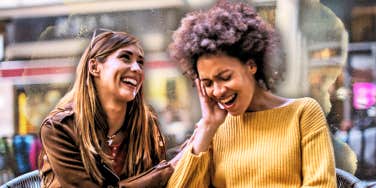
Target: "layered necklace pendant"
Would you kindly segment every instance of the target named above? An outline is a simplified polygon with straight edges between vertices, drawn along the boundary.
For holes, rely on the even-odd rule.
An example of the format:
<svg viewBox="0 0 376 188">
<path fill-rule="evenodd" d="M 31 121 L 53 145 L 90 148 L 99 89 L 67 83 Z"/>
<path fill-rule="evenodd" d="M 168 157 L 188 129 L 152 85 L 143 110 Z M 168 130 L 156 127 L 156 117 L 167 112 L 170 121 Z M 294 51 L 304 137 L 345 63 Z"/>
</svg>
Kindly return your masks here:
<svg viewBox="0 0 376 188">
<path fill-rule="evenodd" d="M 108 145 L 111 146 L 113 142 L 113 138 L 114 139 L 116 135 L 111 135 L 113 136 L 107 136 L 108 140 L 107 141 Z"/>
<path fill-rule="evenodd" d="M 120 133 L 121 129 L 120 127 L 120 129 L 116 131 L 113 135 L 107 136 L 107 140 L 108 139 L 106 142 L 108 143 L 108 146 L 112 146 L 114 140 L 116 136 Z"/>
</svg>

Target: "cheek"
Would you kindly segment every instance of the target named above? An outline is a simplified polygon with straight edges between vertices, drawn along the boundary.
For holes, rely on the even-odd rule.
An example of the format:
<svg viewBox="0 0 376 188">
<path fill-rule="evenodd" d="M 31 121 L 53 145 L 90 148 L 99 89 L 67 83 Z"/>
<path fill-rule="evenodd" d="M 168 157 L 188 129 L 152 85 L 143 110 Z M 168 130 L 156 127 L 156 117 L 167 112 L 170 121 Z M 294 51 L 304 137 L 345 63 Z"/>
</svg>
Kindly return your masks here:
<svg viewBox="0 0 376 188">
<path fill-rule="evenodd" d="M 139 84 L 138 85 L 137 91 L 138 89 L 139 91 L 142 86 L 145 78 L 144 73 L 143 71 L 141 74 L 141 79 Z"/>
<path fill-rule="evenodd" d="M 228 84 L 228 87 L 233 89 L 234 90 L 235 90 L 249 94 L 251 92 L 253 92 L 252 87 L 253 89 L 254 83 L 254 79 L 250 78 L 252 77 L 245 76 L 241 76 L 243 77 L 239 77 Z"/>
<path fill-rule="evenodd" d="M 244 82 L 248 83 L 246 84 L 254 85 L 255 81 L 256 81 L 254 76 L 255 75 L 248 72 L 247 74 L 247 72 L 242 75 L 242 79 L 244 79 Z"/>
<path fill-rule="evenodd" d="M 249 95 L 253 95 L 253 94 L 255 91 L 256 80 L 252 77 L 253 78 L 248 78 L 247 80 L 247 84 L 243 86 L 244 89 L 246 93 L 251 94 Z"/>
<path fill-rule="evenodd" d="M 144 71 L 142 71 L 141 76 L 141 85 L 143 83 L 145 78 Z"/>
</svg>

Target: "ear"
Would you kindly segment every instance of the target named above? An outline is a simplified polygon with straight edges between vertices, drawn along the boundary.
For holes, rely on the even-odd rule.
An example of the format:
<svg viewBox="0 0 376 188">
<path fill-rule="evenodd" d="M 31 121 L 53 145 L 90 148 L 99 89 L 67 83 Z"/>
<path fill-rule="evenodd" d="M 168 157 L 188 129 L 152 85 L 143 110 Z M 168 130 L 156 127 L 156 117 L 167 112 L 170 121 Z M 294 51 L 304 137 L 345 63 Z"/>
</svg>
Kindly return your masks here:
<svg viewBox="0 0 376 188">
<path fill-rule="evenodd" d="M 251 59 L 246 62 L 246 66 L 248 70 L 251 74 L 255 74 L 257 71 L 257 64 Z"/>
<path fill-rule="evenodd" d="M 88 66 L 89 72 L 91 75 L 96 77 L 99 76 L 100 72 L 100 67 L 98 62 L 94 59 L 90 59 L 88 63 Z"/>
</svg>

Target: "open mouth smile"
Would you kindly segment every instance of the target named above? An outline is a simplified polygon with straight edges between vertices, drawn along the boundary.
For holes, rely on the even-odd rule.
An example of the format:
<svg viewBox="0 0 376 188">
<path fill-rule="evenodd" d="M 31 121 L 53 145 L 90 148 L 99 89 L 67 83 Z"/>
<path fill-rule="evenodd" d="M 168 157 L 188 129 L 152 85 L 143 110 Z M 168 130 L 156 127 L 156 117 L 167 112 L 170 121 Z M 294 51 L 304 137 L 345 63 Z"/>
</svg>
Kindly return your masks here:
<svg viewBox="0 0 376 188">
<path fill-rule="evenodd" d="M 225 107 L 223 108 L 227 109 L 233 106 L 235 101 L 237 97 L 237 94 L 233 94 L 233 95 L 227 97 L 219 100 L 220 106 Z"/>
<path fill-rule="evenodd" d="M 125 77 L 121 79 L 121 82 L 129 86 L 133 87 L 137 87 L 138 85 L 138 81 L 134 78 L 129 77 Z"/>
</svg>

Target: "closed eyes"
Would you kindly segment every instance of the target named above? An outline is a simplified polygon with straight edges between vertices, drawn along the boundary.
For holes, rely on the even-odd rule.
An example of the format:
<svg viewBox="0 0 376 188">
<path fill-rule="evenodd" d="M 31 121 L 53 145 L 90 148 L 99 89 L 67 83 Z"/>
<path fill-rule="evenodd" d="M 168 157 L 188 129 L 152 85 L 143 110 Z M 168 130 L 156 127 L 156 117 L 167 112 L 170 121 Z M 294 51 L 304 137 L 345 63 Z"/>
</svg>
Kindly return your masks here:
<svg viewBox="0 0 376 188">
<path fill-rule="evenodd" d="M 212 83 L 212 81 L 208 80 L 202 80 L 203 85 L 206 87 L 211 87 Z"/>
<path fill-rule="evenodd" d="M 230 74 L 226 75 L 221 75 L 219 78 L 224 81 L 226 81 L 230 80 L 232 75 Z"/>
<path fill-rule="evenodd" d="M 217 76 L 216 77 L 217 80 L 220 81 L 227 81 L 231 80 L 232 76 L 231 72 L 230 74 L 221 74 Z M 207 87 L 211 87 L 213 85 L 213 81 L 209 79 L 203 79 L 201 80 L 204 86 Z"/>
</svg>

